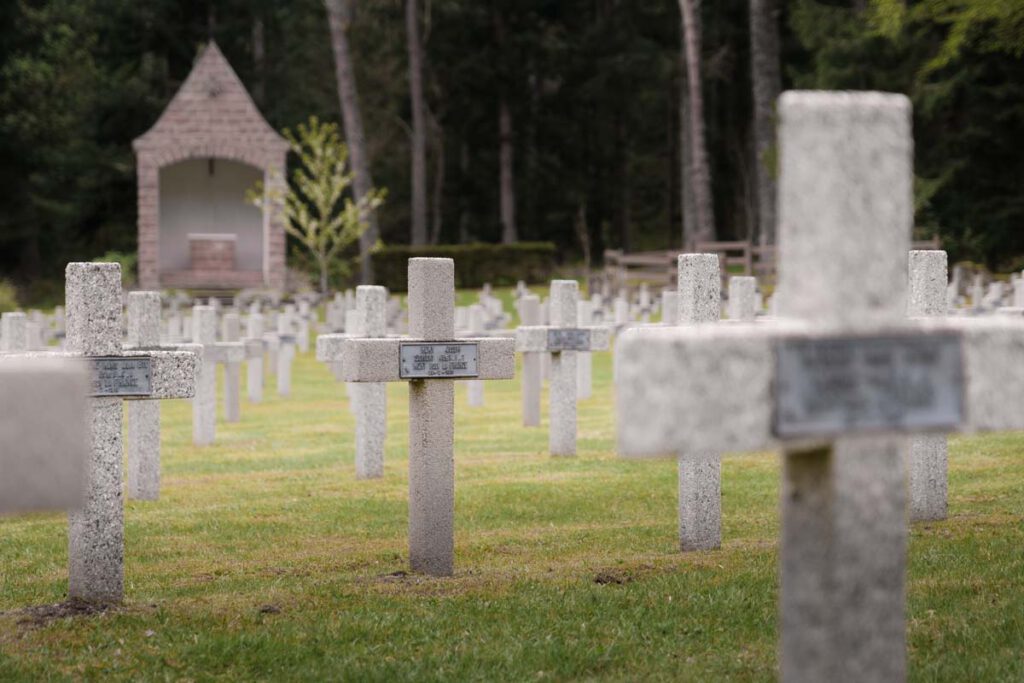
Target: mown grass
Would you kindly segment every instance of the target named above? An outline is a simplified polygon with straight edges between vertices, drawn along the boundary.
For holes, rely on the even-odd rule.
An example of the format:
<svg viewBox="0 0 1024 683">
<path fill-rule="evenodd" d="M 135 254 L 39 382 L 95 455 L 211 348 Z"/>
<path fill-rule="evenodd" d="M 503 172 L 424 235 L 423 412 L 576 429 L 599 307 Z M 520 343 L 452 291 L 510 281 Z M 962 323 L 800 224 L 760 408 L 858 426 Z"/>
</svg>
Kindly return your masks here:
<svg viewBox="0 0 1024 683">
<path fill-rule="evenodd" d="M 243 406 L 242 423 L 219 426 L 216 446 L 193 448 L 188 402 L 164 403 L 164 483 L 160 502 L 126 504 L 127 601 L 123 608 L 99 614 L 48 620 L 27 619 L 22 607 L 62 602 L 66 594 L 66 525 L 61 515 L 36 515 L 0 520 L 0 680 L 551 680 L 770 680 L 774 677 L 778 460 L 773 455 L 729 456 L 723 462 L 723 549 L 686 555 L 676 552 L 676 464 L 669 461 L 630 462 L 615 458 L 610 357 L 600 353 L 595 362 L 595 397 L 580 404 L 580 457 L 570 460 L 546 456 L 546 430 L 520 427 L 518 382 L 488 382 L 485 408 L 469 409 L 464 389 L 457 391 L 456 460 L 456 576 L 444 580 L 406 574 L 407 388 L 390 385 L 386 476 L 378 481 L 354 480 L 352 422 L 341 385 L 308 355 L 297 358 L 292 397 Z M 915 680 L 1024 680 L 1024 458 L 1024 438 L 1014 434 L 951 440 L 950 521 L 914 527 L 911 540 L 908 612 L 911 676 Z"/>
</svg>

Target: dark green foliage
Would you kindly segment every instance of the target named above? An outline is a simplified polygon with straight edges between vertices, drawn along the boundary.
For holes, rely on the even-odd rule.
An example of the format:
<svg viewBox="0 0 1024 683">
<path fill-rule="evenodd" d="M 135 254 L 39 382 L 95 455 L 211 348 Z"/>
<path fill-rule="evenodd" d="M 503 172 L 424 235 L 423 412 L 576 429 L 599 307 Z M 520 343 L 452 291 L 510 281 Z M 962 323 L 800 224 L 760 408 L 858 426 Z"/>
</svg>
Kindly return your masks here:
<svg viewBox="0 0 1024 683">
<path fill-rule="evenodd" d="M 461 245 L 443 245 L 423 247 L 413 247 L 404 245 L 385 247 L 372 254 L 377 282 L 392 291 L 407 291 L 407 259 L 414 257 L 442 257 L 455 259 L 455 286 L 459 288 L 477 288 L 486 283 L 497 285 L 509 285 L 521 280 L 531 283 L 547 282 L 552 277 L 556 259 L 556 246 L 550 242 L 522 242 L 510 245 L 477 243 Z"/>
<path fill-rule="evenodd" d="M 582 215 L 595 260 L 608 248 L 668 248 L 681 244 L 679 112 L 680 23 L 677 2 L 585 2 L 581 0 L 436 0 L 423 4 L 424 76 L 428 110 L 428 184 L 432 226 L 436 209 L 443 244 L 498 241 L 498 99 L 504 94 L 512 113 L 517 220 L 521 239 L 554 241 L 564 258 L 578 258 L 582 249 L 575 224 Z M 29 305 L 45 279 L 59 287 L 66 261 L 93 259 L 109 251 L 132 253 L 136 242 L 135 168 L 130 141 L 150 127 L 185 78 L 201 45 L 214 36 L 270 123 L 280 131 L 312 116 L 339 122 L 332 57 L 322 0 L 13 0 L 0 5 L 0 275 L 19 284 Z M 1006 266 L 1024 250 L 1024 156 L 1018 153 L 1024 129 L 1024 13 L 1013 0 L 784 0 L 780 19 L 784 87 L 875 88 L 909 93 L 915 105 L 918 224 L 922 235 L 938 232 L 953 256 Z M 747 0 L 702 2 L 705 102 L 718 238 L 746 237 L 753 189 Z M 393 245 L 409 241 L 409 111 L 402 2 L 398 0 L 361 0 L 351 38 L 375 184 L 389 189 L 389 201 L 379 212 L 382 240 Z M 264 59 L 254 56 L 256 26 L 263 27 Z M 439 168 L 444 170 L 444 186 L 435 188 Z"/>
</svg>

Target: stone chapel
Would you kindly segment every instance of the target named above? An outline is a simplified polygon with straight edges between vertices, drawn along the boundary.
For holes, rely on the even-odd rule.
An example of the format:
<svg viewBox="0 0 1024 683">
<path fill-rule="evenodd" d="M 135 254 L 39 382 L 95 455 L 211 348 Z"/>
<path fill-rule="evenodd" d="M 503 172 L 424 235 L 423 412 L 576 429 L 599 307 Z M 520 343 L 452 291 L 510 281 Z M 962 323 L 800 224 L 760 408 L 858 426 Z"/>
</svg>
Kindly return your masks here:
<svg viewBox="0 0 1024 683">
<path fill-rule="evenodd" d="M 191 72 L 153 127 L 132 142 L 137 161 L 139 281 L 143 289 L 180 288 L 206 289 L 283 288 L 285 281 L 285 232 L 279 203 L 260 209 L 246 201 L 246 191 L 261 179 L 268 188 L 284 189 L 288 142 L 268 124 L 216 44 L 210 42 L 202 51 Z"/>
</svg>

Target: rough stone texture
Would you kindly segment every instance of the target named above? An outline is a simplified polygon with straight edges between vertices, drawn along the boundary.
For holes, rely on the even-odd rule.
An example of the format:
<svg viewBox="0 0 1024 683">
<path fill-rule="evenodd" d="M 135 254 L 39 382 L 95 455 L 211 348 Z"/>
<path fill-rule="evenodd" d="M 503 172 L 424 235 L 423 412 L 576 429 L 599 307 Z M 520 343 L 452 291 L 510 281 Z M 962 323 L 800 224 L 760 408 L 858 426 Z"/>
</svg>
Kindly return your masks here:
<svg viewBox="0 0 1024 683">
<path fill-rule="evenodd" d="M 263 362 L 265 351 L 263 321 L 263 314 L 251 313 L 248 317 L 246 324 L 247 376 L 247 392 L 250 403 L 261 403 L 263 395 L 263 385 L 264 377 Z"/>
<path fill-rule="evenodd" d="M 718 255 L 713 254 L 680 254 L 678 258 L 678 301 L 679 307 L 678 324 L 702 323 L 718 321 L 721 316 L 721 284 Z"/>
<path fill-rule="evenodd" d="M 592 395 L 592 354 L 588 352 L 582 352 L 577 354 L 577 400 L 589 399 Z M 593 304 L 588 300 L 580 300 L 577 305 L 577 318 L 580 326 L 591 326 L 593 322 Z"/>
<path fill-rule="evenodd" d="M 91 398 L 90 455 L 88 460 L 86 498 L 83 507 L 69 514 L 69 598 L 101 603 L 117 603 L 122 599 L 124 590 L 124 532 L 122 478 L 122 399 L 112 398 Z M 75 306 L 68 302 L 69 318 Z"/>
<path fill-rule="evenodd" d="M 720 454 L 712 450 L 681 450 L 678 462 L 678 529 L 680 549 L 685 552 L 718 549 L 721 544 L 721 475 Z M 677 322 L 686 325 L 717 322 L 720 318 L 720 294 L 721 281 L 718 256 L 714 254 L 680 255 L 678 261 Z"/>
<path fill-rule="evenodd" d="M 188 77 L 154 126 L 132 143 L 137 159 L 138 205 L 139 280 L 142 288 L 154 290 L 167 285 L 188 287 L 216 285 L 223 286 L 267 286 L 280 289 L 285 285 L 285 236 L 281 202 L 272 202 L 268 209 L 268 235 L 262 278 L 258 272 L 254 282 L 250 273 L 228 270 L 196 270 L 164 275 L 159 272 L 159 201 L 161 169 L 187 159 L 225 158 L 249 164 L 265 171 L 270 190 L 280 190 L 284 181 L 289 144 L 266 123 L 240 81 L 216 45 L 211 42 L 203 51 Z"/>
<path fill-rule="evenodd" d="M 948 443 L 945 435 L 913 436 L 910 440 L 908 468 L 910 500 L 910 517 L 912 521 L 939 520 L 947 518 L 948 460 Z M 940 250 L 910 250 L 908 262 L 908 299 L 907 312 L 909 316 L 930 317 L 946 315 L 947 253 Z"/>
<path fill-rule="evenodd" d="M 896 322 L 906 314 L 906 260 L 913 223 L 913 151 L 910 101 L 903 95 L 867 92 L 822 92 L 790 91 L 780 97 L 779 149 L 780 153 L 777 314 L 781 316 L 818 322 L 824 325 L 852 329 L 873 323 Z"/>
<path fill-rule="evenodd" d="M 161 462 L 160 441 L 160 401 L 130 401 L 127 406 L 128 420 L 127 437 L 128 495 L 131 500 L 155 500 L 159 499 Z M 159 292 L 136 291 L 128 293 L 127 317 L 128 327 L 127 344 L 140 347 L 154 347 L 159 345 L 161 300 Z"/>
<path fill-rule="evenodd" d="M 838 440 L 833 447 L 807 451 L 789 450 L 784 457 L 782 492 L 781 612 L 781 674 L 784 681 L 896 681 L 905 679 L 904 573 L 906 540 L 904 481 L 901 453 L 904 440 L 890 437 L 848 437 Z"/>
<path fill-rule="evenodd" d="M 67 334 L 66 343 L 68 350 L 92 356 L 118 354 L 121 349 L 122 320 L 121 277 L 120 265 L 115 263 L 69 263 L 66 268 L 65 279 L 66 294 L 65 298 Z"/>
<path fill-rule="evenodd" d="M 399 346 L 403 344 L 429 341 L 424 339 L 388 337 L 371 339 L 365 338 L 348 338 L 341 342 L 342 349 L 343 381 L 352 382 L 382 382 L 407 381 L 399 377 Z M 499 337 L 484 337 L 480 338 L 460 338 L 455 341 L 462 343 L 471 342 L 478 344 L 478 360 L 479 380 L 510 379 L 514 377 L 514 339 Z M 326 358 L 330 345 L 340 343 L 330 340 L 321 345 L 318 338 L 318 356 Z"/>
<path fill-rule="evenodd" d="M 728 316 L 729 320 L 750 321 L 755 319 L 757 311 L 756 306 L 757 302 L 756 293 L 757 282 L 754 276 L 730 276 L 728 282 Z"/>
<path fill-rule="evenodd" d="M 551 354 L 551 374 L 549 398 L 549 449 L 552 456 L 575 456 L 577 425 L 576 397 L 577 381 L 576 377 L 577 351 L 564 351 Z M 577 323 L 578 282 L 570 280 L 555 280 L 551 282 L 550 299 L 551 327 L 575 327 Z"/>
<path fill-rule="evenodd" d="M 684 551 L 695 551 L 715 549 L 721 546 L 721 479 L 720 455 L 715 453 L 681 455 L 678 460 L 678 524 L 680 549 Z"/>
<path fill-rule="evenodd" d="M 87 462 L 85 499 L 82 508 L 69 513 L 69 597 L 94 602 L 119 602 L 123 595 L 123 574 L 124 532 L 122 486 L 122 406 L 120 398 L 95 398 L 90 400 L 90 454 Z M 121 273 L 119 264 L 70 263 L 66 268 L 67 347 L 70 351 L 87 355 L 115 355 L 121 351 Z"/>
<path fill-rule="evenodd" d="M 436 576 L 451 576 L 454 565 L 454 383 L 449 380 L 435 381 L 414 381 L 409 383 L 410 390 L 409 508 L 409 532 L 410 564 L 413 570 Z"/>
<path fill-rule="evenodd" d="M 382 383 L 352 383 L 351 387 L 353 399 L 352 404 L 356 417 L 356 455 L 355 462 L 357 479 L 383 478 L 385 446 L 387 430 L 387 402 L 386 385 Z M 383 286 L 357 286 L 356 296 L 357 308 L 361 315 L 361 332 L 368 337 L 386 337 L 386 319 L 387 291 Z"/>
<path fill-rule="evenodd" d="M 193 445 L 202 446 L 212 444 L 215 438 L 216 422 L 216 363 L 209 353 L 216 342 L 216 312 L 211 306 L 193 306 L 193 341 L 203 346 L 203 358 L 200 368 L 195 395 L 192 402 L 193 414 Z"/>
<path fill-rule="evenodd" d="M 913 317 L 929 317 L 946 315 L 947 255 L 943 250 L 910 250 L 908 261 L 908 274 L 907 315 Z"/>
<path fill-rule="evenodd" d="M 90 425 L 89 374 L 85 365 L 67 358 L 43 357 L 30 358 L 12 357 L 9 362 L 0 363 L 0 491 L 0 514 L 23 511 L 78 508 L 84 503 L 86 471 L 90 456 Z"/>
<path fill-rule="evenodd" d="M 530 427 L 539 427 L 541 423 L 541 397 L 542 387 L 541 364 L 542 352 L 523 351 L 522 356 L 522 414 L 523 426 Z M 534 326 L 540 324 L 540 298 L 529 294 L 522 297 L 519 302 L 519 311 L 521 326 Z"/>
<path fill-rule="evenodd" d="M 4 312 L 0 317 L 0 352 L 13 352 L 22 351 L 27 348 L 27 335 L 26 331 L 27 317 L 23 312 Z"/>
<path fill-rule="evenodd" d="M 479 336 L 485 332 L 485 310 L 483 306 L 479 304 L 474 304 L 469 307 L 469 336 Z M 468 404 L 471 407 L 482 407 L 484 404 L 484 381 L 478 380 L 466 380 Z"/>
<path fill-rule="evenodd" d="M 454 263 L 451 259 L 439 258 L 410 258 L 408 264 L 408 274 L 409 290 L 408 298 L 409 320 L 409 336 L 430 341 L 451 340 L 454 336 Z"/>
<path fill-rule="evenodd" d="M 948 512 L 948 441 L 945 435 L 914 436 L 910 441 L 909 460 L 908 470 L 909 474 L 910 508 L 911 521 L 930 521 L 946 519 Z"/>
<path fill-rule="evenodd" d="M 160 488 L 161 456 L 160 439 L 161 410 L 159 401 L 130 401 L 127 406 L 128 420 L 128 495 L 131 500 L 158 500 Z"/>
</svg>

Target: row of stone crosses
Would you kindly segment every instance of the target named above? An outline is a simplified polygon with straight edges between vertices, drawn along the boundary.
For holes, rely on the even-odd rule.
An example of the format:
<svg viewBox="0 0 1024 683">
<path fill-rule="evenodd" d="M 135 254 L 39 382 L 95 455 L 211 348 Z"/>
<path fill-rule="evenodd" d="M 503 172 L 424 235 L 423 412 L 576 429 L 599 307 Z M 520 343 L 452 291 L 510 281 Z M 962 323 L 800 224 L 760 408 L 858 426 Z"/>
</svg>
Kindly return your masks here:
<svg viewBox="0 0 1024 683">
<path fill-rule="evenodd" d="M 545 373 L 550 382 L 549 448 L 553 456 L 575 455 L 577 399 L 589 392 L 589 353 L 609 348 L 614 333 L 617 452 L 624 457 L 673 457 L 679 461 L 678 541 L 684 551 L 709 551 L 721 546 L 720 454 L 775 449 L 782 453 L 779 628 L 781 677 L 788 681 L 890 681 L 906 676 L 905 582 L 907 521 L 946 518 L 946 433 L 1024 429 L 1024 306 L 992 306 L 1007 315 L 953 315 L 945 251 L 909 251 L 913 218 L 911 108 L 905 96 L 878 93 L 787 92 L 780 100 L 779 280 L 766 315 L 752 278 L 729 279 L 728 318 L 722 321 L 721 270 L 715 254 L 680 254 L 677 290 L 663 294 L 661 324 L 644 324 L 658 307 L 642 295 L 636 308 L 623 298 L 579 300 L 576 281 L 554 280 L 546 303 L 522 289 L 517 304 L 522 324 L 511 332 L 498 300 L 485 291 L 480 303 L 456 315 L 453 261 L 417 257 L 409 260 L 407 322 L 382 287 L 365 286 L 327 302 L 326 330 L 316 338 L 316 355 L 349 385 L 356 426 L 356 475 L 362 479 L 383 476 L 387 381 L 409 383 L 409 560 L 413 570 L 440 577 L 454 572 L 454 380 L 466 380 L 471 405 L 483 404 L 483 381 L 513 378 L 520 352 L 523 425 L 540 425 L 540 387 Z M 258 305 L 250 305 L 243 336 L 238 312 L 224 312 L 217 342 L 217 309 L 196 305 L 188 322 L 172 307 L 161 339 L 161 295 L 136 291 L 127 296 L 127 339 L 123 336 L 121 272 L 118 264 L 72 263 L 66 268 L 66 326 L 61 351 L 25 347 L 27 317 L 4 314 L 0 342 L 0 511 L 69 508 L 69 597 L 114 603 L 123 599 L 122 400 L 128 400 L 128 493 L 136 498 L 155 498 L 159 489 L 159 399 L 192 397 L 195 442 L 214 440 L 216 363 L 225 364 L 225 418 L 238 419 L 240 364 L 248 363 L 249 400 L 260 401 L 265 361 L 277 368 L 278 390 L 287 393 L 293 349 L 307 344 L 315 317 L 302 303 L 277 315 L 269 335 Z"/>
</svg>

